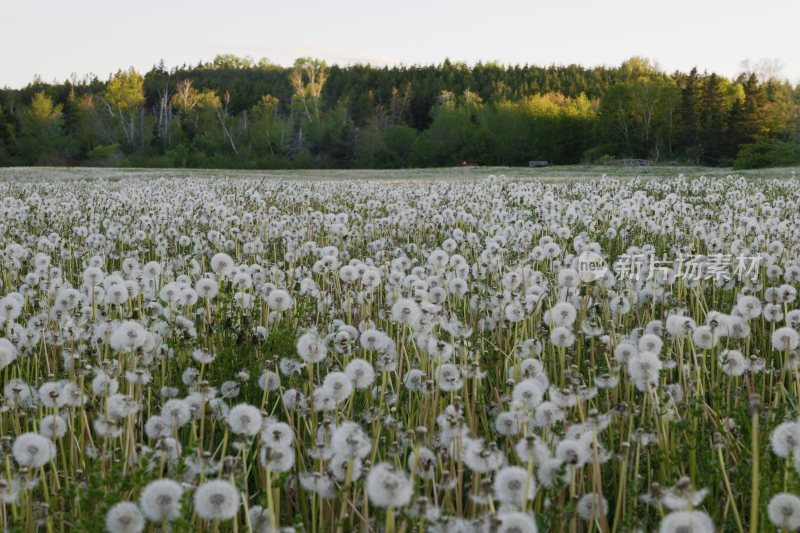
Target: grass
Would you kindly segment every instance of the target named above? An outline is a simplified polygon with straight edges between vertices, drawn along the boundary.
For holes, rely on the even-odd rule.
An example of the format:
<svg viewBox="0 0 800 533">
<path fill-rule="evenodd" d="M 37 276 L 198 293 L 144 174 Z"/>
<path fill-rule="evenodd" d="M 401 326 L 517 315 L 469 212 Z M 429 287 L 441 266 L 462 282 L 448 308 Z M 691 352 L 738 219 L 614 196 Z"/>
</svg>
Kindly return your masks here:
<svg viewBox="0 0 800 533">
<path fill-rule="evenodd" d="M 290 180 L 332 181 L 345 180 L 387 181 L 392 182 L 447 180 L 468 181 L 479 181 L 492 174 L 520 180 L 537 179 L 544 181 L 566 181 L 596 178 L 606 175 L 617 178 L 654 177 L 674 177 L 682 174 L 689 178 L 708 177 L 724 177 L 735 174 L 753 178 L 791 177 L 800 167 L 734 171 L 729 168 L 690 166 L 662 166 L 640 167 L 585 165 L 563 165 L 540 168 L 512 167 L 453 167 L 422 169 L 394 169 L 390 170 L 370 169 L 284 170 L 182 169 L 106 168 L 84 167 L 14 167 L 0 168 L 0 180 L 19 181 L 46 179 L 95 179 L 102 178 L 112 180 L 135 177 L 140 178 L 184 178 L 191 177 L 214 178 L 278 178 Z"/>
<path fill-rule="evenodd" d="M 800 270 L 799 182 L 787 168 L 729 176 L 725 169 L 553 167 L 544 169 L 463 169 L 273 172 L 93 169 L 3 169 L 0 173 L 3 217 L 0 221 L 0 382 L 3 392 L 0 410 L 0 519 L 9 531 L 274 531 L 277 526 L 305 532 L 514 531 L 617 532 L 639 530 L 685 531 L 680 524 L 740 533 L 773 530 L 774 516 L 766 511 L 777 495 L 800 493 L 798 401 L 800 390 L 798 343 Z M 669 265 L 652 278 L 626 279 L 620 275 L 579 283 L 580 252 L 600 251 L 610 265 L 626 254 L 642 254 Z M 731 278 L 690 279 L 678 272 L 677 254 L 711 257 L 719 253 L 762 259 L 757 281 L 734 271 Z M 192 499 L 210 479 L 229 482 L 240 497 L 216 518 Z M 184 491 L 180 501 L 161 499 L 174 516 L 163 521 L 141 500 L 144 489 L 160 478 L 177 481 Z M 105 523 L 119 502 L 135 503 L 128 525 L 142 519 L 140 529 Z M 355 359 L 375 373 L 368 381 L 350 372 Z M 63 424 L 61 432 L 47 429 L 54 414 Z M 280 290 L 292 305 L 280 308 Z M 205 294 L 203 282 L 219 289 Z"/>
</svg>

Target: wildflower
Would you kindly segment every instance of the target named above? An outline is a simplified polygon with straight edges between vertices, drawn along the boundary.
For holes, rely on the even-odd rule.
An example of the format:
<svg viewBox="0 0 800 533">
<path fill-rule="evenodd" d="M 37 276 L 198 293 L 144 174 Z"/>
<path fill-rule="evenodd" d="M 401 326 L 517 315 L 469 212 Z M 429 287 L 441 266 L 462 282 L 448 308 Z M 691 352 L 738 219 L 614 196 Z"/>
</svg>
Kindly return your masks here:
<svg viewBox="0 0 800 533">
<path fill-rule="evenodd" d="M 497 518 L 500 522 L 499 526 L 496 530 L 497 533 L 538 533 L 538 529 L 535 521 L 532 515 L 519 512 L 511 512 L 507 511 L 498 513 Z"/>
<path fill-rule="evenodd" d="M 280 359 L 279 367 L 280 373 L 285 376 L 290 376 L 294 374 L 300 374 L 304 365 L 298 361 L 291 358 L 285 357 Z"/>
<path fill-rule="evenodd" d="M 495 497 L 500 501 L 508 504 L 521 506 L 525 500 L 532 500 L 536 492 L 536 487 L 535 480 L 529 477 L 526 469 L 516 466 L 507 466 L 500 469 L 495 475 L 493 486 Z"/>
<path fill-rule="evenodd" d="M 783 318 L 783 307 L 779 304 L 770 303 L 765 305 L 762 312 L 764 319 L 768 322 L 780 322 Z"/>
<path fill-rule="evenodd" d="M 412 326 L 416 324 L 421 314 L 421 310 L 414 300 L 406 298 L 400 298 L 392 307 L 391 312 L 392 320 L 399 323 Z"/>
<path fill-rule="evenodd" d="M 520 416 L 518 413 L 507 411 L 508 412 L 503 412 L 498 415 L 494 422 L 494 426 L 498 434 L 503 435 L 517 435 L 522 429 L 522 421 Z"/>
<path fill-rule="evenodd" d="M 659 533 L 714 533 L 714 525 L 709 515 L 702 511 L 698 510 L 692 511 L 675 511 L 668 514 L 661 521 L 659 528 Z"/>
<path fill-rule="evenodd" d="M 512 392 L 512 400 L 520 402 L 527 409 L 534 409 L 541 403 L 544 395 L 544 391 L 540 383 L 534 379 L 530 378 L 522 381 L 515 386 Z"/>
<path fill-rule="evenodd" d="M 335 429 L 331 441 L 331 445 L 335 454 L 347 458 L 362 458 L 366 457 L 371 449 L 371 441 L 359 424 L 352 422 L 344 422 Z"/>
<path fill-rule="evenodd" d="M 462 450 L 462 457 L 465 465 L 471 470 L 475 472 L 488 472 L 499 469 L 505 463 L 506 459 L 504 453 L 497 448 L 496 444 L 492 442 L 487 446 L 482 439 L 467 441 Z"/>
<path fill-rule="evenodd" d="M 190 389 L 195 388 L 199 379 L 200 375 L 200 371 L 198 369 L 191 367 L 185 369 L 181 376 L 181 381 Z"/>
<path fill-rule="evenodd" d="M 769 519 L 775 527 L 783 531 L 793 531 L 800 528 L 800 498 L 792 494 L 786 493 L 779 493 L 772 497 L 767 506 L 767 515 Z"/>
<path fill-rule="evenodd" d="M 663 342 L 661 338 L 656 335 L 652 334 L 646 334 L 639 338 L 638 346 L 640 351 L 645 351 L 655 353 L 657 354 L 660 353 L 663 346 Z"/>
<path fill-rule="evenodd" d="M 198 280 L 196 284 L 195 289 L 199 296 L 207 300 L 213 299 L 218 295 L 219 289 L 217 282 L 215 280 L 208 278 L 203 278 Z"/>
<path fill-rule="evenodd" d="M 284 422 L 278 422 L 271 421 L 266 422 L 261 432 L 261 438 L 263 443 L 267 446 L 282 446 L 287 447 L 291 446 L 294 440 L 294 433 L 290 426 Z"/>
<path fill-rule="evenodd" d="M 403 507 L 409 503 L 413 492 L 413 487 L 411 482 L 403 472 L 396 470 L 390 463 L 377 463 L 370 471 L 367 477 L 366 484 L 366 491 L 370 502 L 374 505 L 380 507 Z"/>
<path fill-rule="evenodd" d="M 91 385 L 93 393 L 98 396 L 109 396 L 115 394 L 119 388 L 119 383 L 117 379 L 102 372 L 100 372 L 94 378 Z"/>
<path fill-rule="evenodd" d="M 561 287 L 568 288 L 572 288 L 577 287 L 580 281 L 580 278 L 577 271 L 571 268 L 565 268 L 560 270 L 558 276 L 558 283 Z"/>
<path fill-rule="evenodd" d="M 315 363 L 324 360 L 327 354 L 327 348 L 324 343 L 319 337 L 316 332 L 312 330 L 311 332 L 306 333 L 299 337 L 297 344 L 297 351 L 301 358 L 308 363 Z"/>
<path fill-rule="evenodd" d="M 737 350 L 726 350 L 720 353 L 719 360 L 723 372 L 729 376 L 741 376 L 748 369 L 749 365 L 741 352 Z"/>
<path fill-rule="evenodd" d="M 272 472 L 285 472 L 289 470 L 294 466 L 295 460 L 295 452 L 291 447 L 279 445 L 277 446 L 262 446 L 260 453 L 260 461 L 265 470 L 268 466 Z"/>
<path fill-rule="evenodd" d="M 211 269 L 221 277 L 225 277 L 232 272 L 235 265 L 233 259 L 228 254 L 220 252 L 212 256 L 210 263 Z"/>
<path fill-rule="evenodd" d="M 7 504 L 11 503 L 18 504 L 21 486 L 20 478 L 16 477 L 12 477 L 8 479 L 4 476 L 0 476 L 0 503 Z"/>
<path fill-rule="evenodd" d="M 577 404 L 578 398 L 570 389 L 560 389 L 554 386 L 550 386 L 548 389 L 548 395 L 552 403 L 561 408 L 567 408 L 575 406 Z"/>
<path fill-rule="evenodd" d="M 231 409 L 228 415 L 228 422 L 233 433 L 249 436 L 255 435 L 261 430 L 262 424 L 262 415 L 260 409 L 248 404 L 243 403 L 235 406 Z"/>
<path fill-rule="evenodd" d="M 586 494 L 578 501 L 577 512 L 580 518 L 587 521 L 595 519 L 602 515 L 605 516 L 608 512 L 608 500 L 595 492 Z M 602 512 L 599 510 L 602 504 Z"/>
<path fill-rule="evenodd" d="M 52 440 L 59 439 L 65 435 L 67 431 L 67 423 L 60 415 L 50 415 L 45 417 L 39 424 L 39 432 L 44 436 Z"/>
<path fill-rule="evenodd" d="M 222 383 L 220 387 L 220 393 L 222 397 L 227 398 L 235 398 L 239 396 L 241 385 L 241 383 L 237 381 L 231 381 L 229 380 Z"/>
<path fill-rule="evenodd" d="M 783 351 L 796 349 L 800 343 L 800 335 L 797 331 L 790 327 L 782 327 L 775 330 L 772 334 L 772 345 L 775 350 Z"/>
<path fill-rule="evenodd" d="M 775 427 L 772 432 L 770 438 L 770 443 L 774 454 L 783 458 L 787 458 L 792 454 L 796 454 L 800 449 L 800 422 L 791 421 L 793 422 L 784 422 Z"/>
<path fill-rule="evenodd" d="M 571 327 L 576 319 L 577 313 L 574 306 L 568 302 L 559 302 L 552 307 L 549 311 L 549 321 L 548 325 L 553 326 Z"/>
<path fill-rule="evenodd" d="M 299 408 L 307 407 L 307 401 L 304 395 L 300 392 L 295 389 L 289 389 L 284 392 L 283 397 L 283 402 L 287 409 L 292 410 L 301 409 Z"/>
<path fill-rule="evenodd" d="M 162 272 L 162 268 L 161 264 L 155 261 L 151 261 L 146 264 L 143 268 L 142 273 L 150 279 L 154 279 L 158 277 Z"/>
<path fill-rule="evenodd" d="M 412 451 L 409 455 L 408 460 L 408 468 L 413 471 L 415 471 L 417 475 L 423 479 L 433 479 L 436 473 L 437 457 L 432 450 L 425 447 L 419 447 L 416 451 Z"/>
<path fill-rule="evenodd" d="M 21 466 L 32 468 L 38 468 L 46 464 L 56 456 L 56 448 L 53 442 L 45 436 L 37 433 L 28 432 L 17 436 L 12 447 L 12 453 L 15 461 Z"/>
<path fill-rule="evenodd" d="M 105 517 L 105 525 L 107 533 L 139 533 L 144 530 L 145 522 L 144 517 L 135 503 L 125 501 L 116 504 L 110 508 Z"/>
<path fill-rule="evenodd" d="M 62 393 L 62 384 L 55 382 L 49 382 L 40 386 L 39 391 L 39 397 L 42 404 L 46 407 L 56 409 L 62 407 L 65 403 L 66 398 Z"/>
<path fill-rule="evenodd" d="M 506 319 L 510 322 L 515 323 L 520 322 L 525 319 L 525 310 L 519 303 L 513 302 L 506 306 L 504 312 Z"/>
<path fill-rule="evenodd" d="M 669 334 L 675 337 L 685 337 L 690 334 L 696 327 L 695 321 L 692 318 L 674 314 L 667 317 L 666 324 L 666 328 Z"/>
<path fill-rule="evenodd" d="M 550 337 L 552 344 L 558 347 L 567 347 L 572 346 L 575 340 L 574 334 L 567 328 L 559 325 L 551 330 Z"/>
<path fill-rule="evenodd" d="M 705 326 L 700 326 L 694 329 L 692 333 L 692 340 L 697 347 L 704 350 L 711 349 L 717 345 L 720 336 L 709 326 L 703 325 Z"/>
<path fill-rule="evenodd" d="M 134 349 L 144 346 L 148 340 L 148 332 L 138 322 L 132 321 L 125 321 L 115 329 L 109 338 L 109 344 L 116 352 L 128 352 Z"/>
<path fill-rule="evenodd" d="M 403 379 L 403 384 L 409 391 L 418 392 L 423 392 L 426 386 L 426 376 L 425 372 L 419 369 L 410 369 L 405 375 Z"/>
<path fill-rule="evenodd" d="M 199 348 L 192 351 L 192 358 L 197 362 L 201 364 L 209 364 L 213 362 L 216 356 L 216 354 L 209 351 L 209 350 L 203 348 Z"/>
<path fill-rule="evenodd" d="M 107 419 L 102 415 L 98 415 L 93 422 L 93 427 L 98 435 L 103 438 L 117 438 L 122 434 L 123 430 L 121 422 L 117 419 Z"/>
<path fill-rule="evenodd" d="M 270 308 L 279 311 L 284 311 L 293 307 L 294 303 L 291 297 L 287 291 L 280 289 L 276 289 L 271 291 L 267 299 L 267 303 Z"/>
<path fill-rule="evenodd" d="M 313 398 L 313 407 L 315 411 L 331 411 L 335 409 L 337 404 L 332 395 L 332 391 L 323 387 L 318 387 L 314 389 Z"/>
<path fill-rule="evenodd" d="M 301 486 L 307 491 L 313 492 L 324 499 L 332 499 L 336 497 L 337 491 L 333 479 L 326 475 L 321 474 L 318 472 L 311 473 L 303 472 L 299 478 Z M 369 488 L 367 488 L 368 496 L 369 494 Z M 376 506 L 378 504 L 373 502 Z"/>
<path fill-rule="evenodd" d="M 269 510 L 259 506 L 251 506 L 248 511 L 248 517 L 254 533 L 274 533 L 273 529 L 271 528 L 270 521 L 271 520 Z"/>
<path fill-rule="evenodd" d="M 674 511 L 686 510 L 699 506 L 708 493 L 708 489 L 695 490 L 692 485 L 688 477 L 683 477 L 672 487 L 671 487 L 662 494 L 660 501 L 667 509 Z"/>
<path fill-rule="evenodd" d="M 277 374 L 271 371 L 266 371 L 259 376 L 258 385 L 261 390 L 267 390 L 269 393 L 278 389 L 280 385 L 280 381 Z"/>
<path fill-rule="evenodd" d="M 448 363 L 444 363 L 439 366 L 436 371 L 437 382 L 440 389 L 446 392 L 455 391 L 461 389 L 464 383 L 462 377 L 461 370 L 455 365 Z"/>
<path fill-rule="evenodd" d="M 427 350 L 432 359 L 437 363 L 450 361 L 453 353 L 453 347 L 452 345 L 432 336 L 427 343 Z"/>
<path fill-rule="evenodd" d="M 159 479 L 149 483 L 143 490 L 140 497 L 140 507 L 143 514 L 150 520 L 154 522 L 168 522 L 174 520 L 180 516 L 181 498 L 183 490 L 177 482 L 169 479 Z"/>
<path fill-rule="evenodd" d="M 359 341 L 363 349 L 371 351 L 379 351 L 384 349 L 388 344 L 392 342 L 390 338 L 384 333 L 375 329 L 368 329 L 362 333 Z"/>
<path fill-rule="evenodd" d="M 158 439 L 162 437 L 167 437 L 171 435 L 172 426 L 165 417 L 158 415 L 152 415 L 147 421 L 145 425 L 145 432 L 149 439 Z"/>
<path fill-rule="evenodd" d="M 614 373 L 608 373 L 596 376 L 594 385 L 601 389 L 608 389 L 616 387 L 619 383 L 620 378 L 618 374 Z"/>
<path fill-rule="evenodd" d="M 761 315 L 762 308 L 761 303 L 756 296 L 743 295 L 738 298 L 736 307 L 745 319 L 751 319 L 756 318 Z"/>
<path fill-rule="evenodd" d="M 0 371 L 4 368 L 13 363 L 17 356 L 17 349 L 8 339 L 4 338 L 0 338 Z M 2 318 L 0 316 L 0 322 L 2 322 Z"/>
<path fill-rule="evenodd" d="M 537 477 L 540 483 L 546 488 L 554 488 L 560 482 L 567 482 L 570 478 L 570 473 L 573 468 L 572 464 L 565 464 L 560 458 L 547 458 L 541 462 L 537 471 Z"/>
<path fill-rule="evenodd" d="M 559 459 L 562 463 L 566 463 L 578 467 L 585 465 L 590 458 L 590 453 L 587 446 L 587 442 L 577 438 L 566 438 L 558 443 L 556 447 L 555 457 Z"/>
<path fill-rule="evenodd" d="M 658 387 L 659 373 L 663 366 L 662 362 L 657 355 L 651 352 L 641 352 L 632 357 L 628 362 L 628 371 L 638 390 L 645 392 L 649 388 Z"/>
<path fill-rule="evenodd" d="M 621 363 L 627 363 L 632 357 L 638 353 L 638 348 L 632 344 L 627 342 L 622 342 L 615 347 L 614 354 L 614 359 Z"/>
<path fill-rule="evenodd" d="M 140 406 L 133 398 L 127 395 L 119 394 L 114 394 L 107 399 L 108 413 L 110 418 L 123 418 L 138 411 Z"/>
<path fill-rule="evenodd" d="M 544 428 L 553 426 L 560 421 L 564 420 L 564 411 L 554 403 L 550 401 L 541 402 L 535 409 L 534 418 L 534 426 Z"/>
<path fill-rule="evenodd" d="M 238 489 L 231 483 L 221 479 L 207 481 L 197 488 L 193 498 L 195 511 L 200 518 L 206 520 L 227 520 L 233 518 L 236 514 L 241 501 Z"/>
<path fill-rule="evenodd" d="M 324 377 L 323 386 L 328 390 L 335 401 L 341 402 L 349 398 L 350 395 L 353 390 L 353 385 L 349 377 L 343 372 L 331 372 Z"/>
<path fill-rule="evenodd" d="M 185 400 L 177 399 L 170 399 L 162 405 L 161 411 L 161 415 L 171 427 L 180 427 L 187 423 L 191 420 L 191 409 L 189 405 Z"/>
<path fill-rule="evenodd" d="M 329 465 L 330 470 L 336 480 L 341 483 L 347 481 L 347 476 L 348 468 L 350 468 L 350 480 L 357 479 L 361 476 L 363 465 L 362 460 L 356 459 L 350 459 L 342 456 L 334 455 L 331 459 Z"/>
</svg>

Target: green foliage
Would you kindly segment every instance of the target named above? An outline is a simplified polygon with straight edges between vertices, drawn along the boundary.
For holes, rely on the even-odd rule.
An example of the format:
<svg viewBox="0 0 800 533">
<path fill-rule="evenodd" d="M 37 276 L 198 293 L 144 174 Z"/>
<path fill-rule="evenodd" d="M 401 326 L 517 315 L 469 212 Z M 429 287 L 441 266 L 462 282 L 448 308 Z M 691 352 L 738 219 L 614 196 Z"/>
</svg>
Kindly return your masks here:
<svg viewBox="0 0 800 533">
<path fill-rule="evenodd" d="M 48 86 L 38 80 L 22 90 L 0 90 L 0 164 L 33 164 L 45 162 L 94 163 L 97 146 L 119 145 L 118 164 L 260 168 L 448 166 L 467 159 L 484 164 L 523 166 L 533 158 L 566 165 L 605 156 L 712 164 L 732 163 L 746 146 L 740 165 L 791 160 L 791 147 L 782 147 L 800 123 L 800 88 L 774 79 L 762 81 L 749 72 L 732 81 L 712 73 L 665 73 L 645 58 L 634 57 L 615 68 L 508 66 L 482 62 L 471 67 L 447 60 L 438 65 L 379 68 L 363 65 L 338 67 L 310 57 L 299 58 L 291 67 L 276 66 L 268 60 L 222 54 L 205 64 L 167 69 L 163 62 L 143 75 L 132 70 L 120 71 L 105 82 L 93 79 Z"/>
<path fill-rule="evenodd" d="M 394 125 L 388 127 L 380 145 L 378 147 L 373 160 L 376 167 L 381 168 L 400 168 L 408 166 L 411 149 L 418 135 L 417 130 L 408 126 L 400 125 Z"/>
<path fill-rule="evenodd" d="M 98 145 L 88 152 L 86 154 L 87 157 L 99 158 L 103 158 L 108 157 L 116 153 L 121 145 L 117 144 L 111 144 L 109 145 Z"/>
<path fill-rule="evenodd" d="M 143 77 L 131 68 L 127 71 L 119 71 L 109 82 L 104 94 L 105 98 L 112 108 L 121 112 L 127 112 L 135 108 L 144 102 L 143 84 Z"/>
<path fill-rule="evenodd" d="M 800 146 L 797 142 L 785 141 L 774 139 L 763 139 L 758 142 L 742 145 L 734 162 L 734 169 L 746 169 L 794 165 L 800 163 Z"/>
<path fill-rule="evenodd" d="M 62 116 L 63 104 L 54 105 L 53 100 L 44 93 L 44 91 L 40 91 L 33 96 L 30 106 L 26 112 L 26 118 L 36 126 L 43 127 L 54 124 L 60 120 Z"/>
</svg>

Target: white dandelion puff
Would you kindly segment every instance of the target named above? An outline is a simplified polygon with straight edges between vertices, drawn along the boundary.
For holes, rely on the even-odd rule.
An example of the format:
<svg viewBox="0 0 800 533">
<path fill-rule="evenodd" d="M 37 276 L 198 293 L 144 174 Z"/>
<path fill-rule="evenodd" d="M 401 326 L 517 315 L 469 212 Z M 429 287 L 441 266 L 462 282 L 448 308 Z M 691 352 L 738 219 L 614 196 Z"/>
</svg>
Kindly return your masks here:
<svg viewBox="0 0 800 533">
<path fill-rule="evenodd" d="M 183 490 L 178 483 L 170 479 L 158 479 L 147 484 L 141 494 L 139 502 L 143 514 L 150 520 L 154 522 L 168 522 L 176 519 L 180 516 L 181 500 Z"/>
<path fill-rule="evenodd" d="M 195 511 L 200 518 L 206 520 L 228 520 L 233 518 L 237 513 L 241 500 L 239 491 L 231 482 L 224 480 L 218 479 L 205 482 L 196 489 L 193 498 Z"/>
<path fill-rule="evenodd" d="M 145 528 L 145 519 L 143 515 L 136 504 L 132 502 L 119 502 L 110 508 L 105 517 L 105 525 L 107 533 L 140 533 Z"/>
</svg>

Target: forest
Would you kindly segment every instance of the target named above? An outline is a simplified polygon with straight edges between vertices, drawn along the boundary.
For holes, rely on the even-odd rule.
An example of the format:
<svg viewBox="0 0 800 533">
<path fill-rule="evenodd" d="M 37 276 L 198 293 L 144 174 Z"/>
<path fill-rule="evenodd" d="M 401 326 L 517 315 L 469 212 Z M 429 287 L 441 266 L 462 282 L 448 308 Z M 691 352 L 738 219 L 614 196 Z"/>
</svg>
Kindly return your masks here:
<svg viewBox="0 0 800 533">
<path fill-rule="evenodd" d="M 447 60 L 439 65 L 378 67 L 368 65 L 336 66 L 311 57 L 299 58 L 291 67 L 230 55 L 219 55 L 211 62 L 168 68 L 162 62 L 145 73 L 122 69 L 105 81 L 94 76 L 48 84 L 37 78 L 22 89 L 0 88 L 0 166 L 47 165 L 225 168 L 407 168 L 449 166 L 468 159 L 482 165 L 525 166 L 529 160 L 545 160 L 553 164 L 601 163 L 623 158 L 642 158 L 664 164 L 674 163 L 747 168 L 800 164 L 800 86 L 754 68 L 745 70 L 735 79 L 700 71 L 665 73 L 646 59 L 634 57 L 617 67 L 527 66 L 480 63 L 471 66 Z"/>
</svg>

